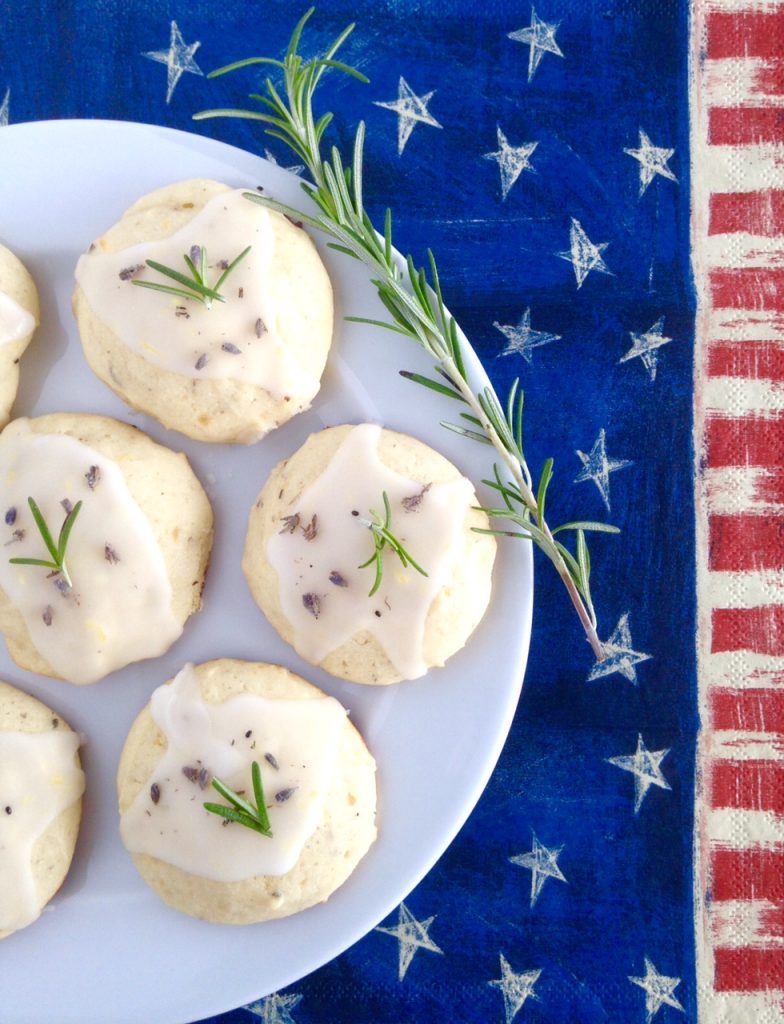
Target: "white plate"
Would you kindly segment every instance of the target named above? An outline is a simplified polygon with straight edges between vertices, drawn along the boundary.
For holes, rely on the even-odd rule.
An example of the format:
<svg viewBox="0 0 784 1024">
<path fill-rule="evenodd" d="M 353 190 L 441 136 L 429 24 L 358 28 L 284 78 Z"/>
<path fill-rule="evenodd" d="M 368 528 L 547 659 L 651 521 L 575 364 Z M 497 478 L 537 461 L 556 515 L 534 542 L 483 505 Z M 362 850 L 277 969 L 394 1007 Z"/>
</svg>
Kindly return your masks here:
<svg viewBox="0 0 784 1024">
<path fill-rule="evenodd" d="M 0 241 L 19 254 L 37 281 L 42 300 L 42 325 L 22 364 L 22 387 L 14 412 L 91 411 L 133 422 L 159 441 L 187 453 L 216 508 L 216 541 L 201 613 L 190 620 L 180 641 L 161 659 L 126 668 L 92 687 L 80 688 L 21 672 L 0 645 L 0 676 L 49 703 L 83 734 L 87 790 L 83 824 L 72 871 L 43 918 L 0 946 L 0 1015 L 4 1024 L 88 1024 L 110 1020 L 115 1024 L 172 1024 L 217 1014 L 279 989 L 335 957 L 390 913 L 442 854 L 475 804 L 500 753 L 519 696 L 530 633 L 532 582 L 530 545 L 508 542 L 499 553 L 491 608 L 467 647 L 446 666 L 413 683 L 377 689 L 344 683 L 308 666 L 274 633 L 251 600 L 239 568 L 247 514 L 270 469 L 322 425 L 373 420 L 410 433 L 438 448 L 476 482 L 491 470 L 491 451 L 440 428 L 438 419 L 454 415 L 454 404 L 399 377 L 399 369 L 432 370 L 420 349 L 387 331 L 342 322 L 346 314 L 383 318 L 383 309 L 359 264 L 320 246 L 336 290 L 336 342 L 321 392 L 310 410 L 253 447 L 208 446 L 192 442 L 131 411 L 92 376 L 85 364 L 69 306 L 76 257 L 139 196 L 165 184 L 202 175 L 236 186 L 263 184 L 270 194 L 297 205 L 304 199 L 295 176 L 251 154 L 195 135 L 139 124 L 95 121 L 57 121 L 16 125 L 0 130 Z M 161 903 L 139 878 L 118 837 L 114 780 L 117 761 L 129 724 L 155 688 L 189 660 L 197 662 L 223 656 L 278 662 L 305 676 L 344 702 L 379 763 L 379 839 L 349 881 L 327 903 L 282 921 L 241 928 L 211 925 L 178 914 Z"/>
</svg>

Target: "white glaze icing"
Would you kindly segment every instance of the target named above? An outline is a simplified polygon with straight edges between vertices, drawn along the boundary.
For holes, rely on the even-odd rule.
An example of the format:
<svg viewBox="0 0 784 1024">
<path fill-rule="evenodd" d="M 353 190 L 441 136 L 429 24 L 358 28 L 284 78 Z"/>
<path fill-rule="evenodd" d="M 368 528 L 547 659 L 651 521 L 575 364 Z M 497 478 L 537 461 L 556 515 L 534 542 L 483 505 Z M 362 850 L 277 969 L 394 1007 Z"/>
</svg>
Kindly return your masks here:
<svg viewBox="0 0 784 1024">
<path fill-rule="evenodd" d="M 31 313 L 17 302 L 14 298 L 0 290 L 0 346 L 18 341 L 32 333 L 36 324 L 35 319 Z"/>
<path fill-rule="evenodd" d="M 13 931 L 32 923 L 39 915 L 38 899 L 32 868 L 32 854 L 36 842 L 59 815 L 81 797 L 84 789 L 84 777 L 74 758 L 79 745 L 78 736 L 68 730 L 53 730 L 40 733 L 24 733 L 13 731 L 0 731 L 0 880 L 0 931 Z"/>
<path fill-rule="evenodd" d="M 247 190 L 224 191 L 213 198 L 183 227 L 164 240 L 137 244 L 113 253 L 104 253 L 98 245 L 79 259 L 75 276 L 94 312 L 123 343 L 151 363 L 166 370 L 197 379 L 233 379 L 261 387 L 277 398 L 285 397 L 309 402 L 319 389 L 319 380 L 305 367 L 298 365 L 279 337 L 276 301 L 268 282 L 274 251 L 274 234 L 268 210 L 242 197 Z M 183 257 L 196 245 L 205 249 L 210 267 L 206 280 L 214 286 L 222 272 L 219 261 L 233 262 L 248 245 L 252 249 L 220 287 L 226 302 L 213 301 L 209 309 L 203 303 L 135 286 L 132 280 L 178 285 L 144 265 L 150 259 L 189 275 Z M 128 277 L 125 272 L 136 267 L 142 268 Z"/>
<path fill-rule="evenodd" d="M 422 485 L 404 477 L 382 464 L 377 450 L 382 428 L 366 423 L 352 429 L 319 477 L 305 490 L 292 512 L 299 515 L 299 525 L 291 531 L 283 527 L 267 543 L 267 557 L 278 576 L 281 607 L 294 630 L 294 645 L 298 652 L 315 664 L 361 630 L 371 632 L 403 678 L 413 679 L 424 674 L 428 668 L 422 656 L 426 616 L 462 548 L 465 516 L 475 500 L 472 484 L 464 477 L 430 486 L 416 504 Z M 366 524 L 371 509 L 383 516 L 383 492 L 387 493 L 392 510 L 391 531 L 428 575 L 424 577 L 412 567 L 405 568 L 389 546 L 385 547 L 383 580 L 376 594 L 368 596 L 374 580 L 374 568 L 357 568 L 373 554 L 374 542 Z M 317 517 L 317 535 L 309 540 L 305 528 Z M 414 499 L 415 508 L 405 508 L 404 499 Z"/>
<path fill-rule="evenodd" d="M 164 653 L 183 630 L 172 610 L 172 590 L 163 557 L 150 524 L 130 494 L 119 466 L 87 445 L 65 435 L 38 435 L 31 432 L 23 420 L 17 420 L 0 436 L 0 552 L 0 588 L 21 613 L 34 646 L 59 676 L 76 683 L 92 683 L 125 664 Z M 53 577 L 45 567 L 11 564 L 9 558 L 50 558 L 28 506 L 28 497 L 35 499 L 56 542 L 66 512 L 61 501 L 84 502 L 67 543 L 66 564 L 73 586 L 69 591 L 58 574 Z M 93 465 L 99 470 L 93 489 L 86 479 Z"/>
<path fill-rule="evenodd" d="M 152 695 L 150 709 L 154 720 L 167 737 L 165 754 L 127 812 L 122 815 L 120 829 L 123 842 L 130 852 L 147 854 L 195 875 L 221 882 L 240 881 L 260 875 L 283 875 L 294 867 L 303 846 L 320 821 L 325 793 L 332 778 L 341 730 L 346 726 L 346 710 L 331 696 L 299 700 L 269 700 L 253 694 L 240 694 L 216 705 L 203 702 L 194 668 L 187 664 L 170 685 L 159 687 Z M 227 803 L 207 782 L 214 775 L 253 802 L 250 767 L 253 760 L 259 763 L 272 834 L 271 839 L 236 823 L 224 825 L 221 818 L 203 809 L 203 802 Z M 196 776 L 192 781 L 182 771 L 187 768 Z M 157 803 L 153 798 L 153 785 L 157 786 Z"/>
</svg>

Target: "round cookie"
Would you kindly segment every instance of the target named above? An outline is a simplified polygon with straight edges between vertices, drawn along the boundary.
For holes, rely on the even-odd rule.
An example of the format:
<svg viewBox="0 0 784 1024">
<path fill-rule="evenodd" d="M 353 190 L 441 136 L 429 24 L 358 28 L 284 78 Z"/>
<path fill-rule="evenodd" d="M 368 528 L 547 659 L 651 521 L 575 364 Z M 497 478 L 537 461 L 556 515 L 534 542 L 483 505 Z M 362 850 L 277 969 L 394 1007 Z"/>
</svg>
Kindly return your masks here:
<svg viewBox="0 0 784 1024">
<path fill-rule="evenodd" d="M 250 513 L 242 567 L 254 599 L 278 633 L 306 659 L 334 675 L 357 683 L 390 684 L 422 675 L 429 667 L 440 666 L 463 646 L 483 616 L 489 602 L 496 545 L 494 537 L 474 531 L 489 527 L 486 515 L 475 507 L 479 503 L 470 484 L 447 459 L 413 437 L 368 425 L 332 427 L 311 435 L 297 452 L 274 469 Z M 396 598 L 384 592 L 386 581 L 369 603 L 366 599 L 373 579 L 372 568 L 361 568 L 364 557 L 373 553 L 372 538 L 365 538 L 365 550 L 351 560 L 339 551 L 328 552 L 319 585 L 311 583 L 318 544 L 330 545 L 326 529 L 282 566 L 271 563 L 270 545 L 305 537 L 316 508 L 303 508 L 303 499 L 332 468 L 339 451 L 347 477 L 333 479 L 328 493 L 344 504 L 356 521 L 367 525 L 369 509 L 380 513 L 383 483 L 372 484 L 376 468 L 369 465 L 355 471 L 360 456 L 345 454 L 344 444 L 358 432 L 377 431 L 376 454 L 382 467 L 411 482 L 410 495 L 394 505 L 391 532 L 407 530 L 409 521 L 427 513 L 439 486 L 464 489 L 443 500 L 441 524 L 455 531 L 441 582 L 415 622 L 401 625 L 402 635 L 380 642 L 378 629 L 400 613 Z M 328 601 L 343 600 L 353 588 L 362 601 L 335 615 L 332 632 L 325 632 L 314 647 L 306 637 L 309 624 L 321 627 Z M 404 570 L 390 550 L 385 551 L 384 580 L 402 584 L 397 600 L 406 601 L 406 591 L 423 582 L 411 566 Z M 434 575 L 434 552 L 443 541 L 437 520 L 433 531 L 408 553 Z M 403 641 L 419 629 L 422 643 L 415 657 L 405 660 L 401 653 Z M 376 504 L 360 505 L 355 493 L 365 490 L 369 478 Z M 300 603 L 310 615 L 301 614 Z M 332 640 L 340 632 L 340 643 Z"/>
<path fill-rule="evenodd" d="M 247 924 L 288 916 L 327 899 L 347 879 L 376 837 L 375 814 L 376 804 L 375 763 L 355 727 L 345 718 L 340 727 L 335 768 L 323 801 L 321 817 L 313 833 L 307 839 L 293 868 L 282 875 L 259 875 L 239 881 L 223 882 L 196 875 L 146 853 L 132 853 L 133 860 L 143 879 L 167 904 L 191 916 L 219 923 Z M 214 706 L 240 694 L 252 694 L 274 700 L 305 702 L 325 696 L 319 689 L 282 667 L 223 658 L 194 667 L 202 700 Z M 119 763 L 117 781 L 120 815 L 125 814 L 143 790 L 148 790 L 167 747 L 166 736 L 153 719 L 149 704 L 131 726 Z M 218 799 L 213 789 L 195 789 L 198 800 Z M 265 843 L 266 838 L 250 835 L 253 842 Z M 268 791 L 267 802 L 275 800 Z"/>
<path fill-rule="evenodd" d="M 0 307 L 0 429 L 8 422 L 11 410 L 18 388 L 20 358 L 27 347 L 39 322 L 40 311 L 38 293 L 33 279 L 22 263 L 9 249 L 0 244 L 0 302 L 5 303 L 4 296 L 30 314 L 32 321 L 24 332 L 10 341 L 4 342 L 2 335 L 2 307 Z"/>
<path fill-rule="evenodd" d="M 83 779 L 78 750 L 74 755 L 74 763 L 77 773 L 71 781 L 78 793 L 75 799 L 52 820 L 33 845 L 30 864 L 35 902 L 34 921 L 62 884 L 71 864 L 81 820 Z M 4 682 L 0 682 L 0 736 L 4 732 L 31 734 L 50 733 L 73 735 L 72 730 L 62 717 L 28 694 Z M 6 938 L 19 929 L 0 927 L 0 939 Z M 0 813 L 6 813 L 8 794 L 0 794 L 3 805 Z M 13 885 L 12 881 L 4 876 L 3 887 Z M 12 806 L 8 820 L 14 817 Z M 0 839 L 2 836 L 2 821 L 0 821 Z M 4 896 L 0 892 L 0 905 Z M 78 748 L 78 738 L 73 741 Z"/>
<path fill-rule="evenodd" d="M 79 283 L 72 302 L 86 359 L 96 375 L 127 403 L 192 438 L 208 442 L 252 443 L 309 406 L 319 386 L 333 334 L 333 301 L 330 280 L 313 243 L 304 230 L 279 214 L 269 211 L 275 252 L 264 276 L 268 293 L 274 297 L 272 323 L 264 324 L 254 311 L 247 323 L 260 335 L 241 342 L 232 333 L 225 351 L 190 358 L 186 368 L 170 369 L 148 356 L 159 340 L 138 350 L 125 343 L 95 310 Z M 227 186 L 210 180 L 191 180 L 168 186 L 142 197 L 90 248 L 83 261 L 128 250 L 130 266 L 119 271 L 132 276 L 144 268 L 145 255 L 140 243 L 156 243 L 173 235 L 188 225 L 216 196 L 234 194 Z M 240 372 L 234 376 L 208 377 L 203 374 L 206 362 L 230 364 L 238 357 L 236 341 L 244 348 L 270 346 L 273 335 L 298 378 L 281 393 Z M 177 329 L 196 331 L 196 314 L 202 311 L 199 303 L 174 297 L 169 300 L 167 325 L 175 318 Z M 226 280 L 224 306 L 214 302 L 210 318 L 230 307 L 248 306 L 248 297 L 237 284 L 239 270 Z M 142 303 L 160 295 L 126 281 L 122 295 L 133 293 L 133 303 Z M 225 254 L 232 261 L 245 243 L 239 240 Z M 178 250 L 175 269 L 188 273 Z M 249 211 L 261 211 L 260 206 L 241 199 Z M 150 279 L 166 284 L 167 278 L 152 274 Z M 106 287 L 117 287 L 116 272 Z"/>
<path fill-rule="evenodd" d="M 199 609 L 213 539 L 213 516 L 209 500 L 184 455 L 158 444 L 138 429 L 107 417 L 78 413 L 56 413 L 34 418 L 13 420 L 0 435 L 0 458 L 6 441 L 11 446 L 21 437 L 67 438 L 80 442 L 118 466 L 123 482 L 146 524 L 162 557 L 163 570 L 171 587 L 170 614 L 179 634 L 188 617 Z M 4 633 L 9 653 L 19 666 L 30 671 L 75 682 L 96 680 L 77 680 L 54 668 L 35 646 L 22 613 L 0 586 L 0 632 Z M 6 491 L 0 524 L 8 560 L 19 548 L 15 535 L 28 513 L 22 497 L 18 508 L 8 509 Z M 103 533 L 98 538 L 103 562 L 110 566 L 120 558 L 108 545 L 103 549 Z M 42 555 L 46 554 L 42 541 L 30 523 L 22 533 L 33 537 Z M 38 574 L 37 578 L 46 579 L 46 570 L 37 566 L 19 566 L 20 571 Z M 75 482 L 86 496 L 97 484 L 88 479 Z M 80 524 L 77 518 L 68 544 L 73 545 Z M 114 517 L 111 513 L 106 516 L 107 532 Z M 51 598 L 57 615 L 59 597 Z M 56 540 L 55 520 L 49 524 Z M 139 660 L 131 655 L 122 664 Z"/>
</svg>

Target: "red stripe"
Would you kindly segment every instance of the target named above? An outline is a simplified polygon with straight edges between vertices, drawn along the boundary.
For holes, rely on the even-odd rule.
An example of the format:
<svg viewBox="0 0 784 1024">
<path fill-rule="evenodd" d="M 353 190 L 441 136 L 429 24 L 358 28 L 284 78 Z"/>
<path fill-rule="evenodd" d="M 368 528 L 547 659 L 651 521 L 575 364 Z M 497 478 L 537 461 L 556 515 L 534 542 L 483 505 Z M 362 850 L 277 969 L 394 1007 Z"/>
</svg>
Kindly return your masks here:
<svg viewBox="0 0 784 1024">
<path fill-rule="evenodd" d="M 716 269 L 710 272 L 711 299 L 714 308 L 728 308 L 752 311 L 757 310 L 784 311 L 784 270 L 764 267 L 743 267 L 728 269 Z"/>
<path fill-rule="evenodd" d="M 784 48 L 784 12 L 779 11 L 774 13 L 750 12 L 710 12 L 706 18 L 707 40 L 707 57 L 714 59 L 748 56 L 766 58 L 780 56 Z"/>
<path fill-rule="evenodd" d="M 710 376 L 730 376 L 754 379 L 784 380 L 784 344 L 770 341 L 746 341 L 738 342 L 721 341 L 711 344 L 708 350 L 708 364 L 707 371 Z"/>
<path fill-rule="evenodd" d="M 754 76 L 754 88 L 760 95 L 775 96 L 784 94 L 784 63 L 780 60 L 773 60 L 758 69 Z M 782 51 L 779 50 L 779 57 Z"/>
<path fill-rule="evenodd" d="M 711 778 L 711 806 L 718 808 L 737 808 L 772 811 L 777 814 L 784 814 L 784 762 L 767 760 L 718 760 L 713 763 Z"/>
<path fill-rule="evenodd" d="M 709 568 L 715 571 L 760 571 L 784 568 L 784 517 L 777 514 L 736 514 L 732 515 L 713 515 L 709 517 Z"/>
<path fill-rule="evenodd" d="M 708 112 L 708 138 L 711 145 L 753 145 L 763 143 L 774 143 L 784 140 L 784 109 L 776 106 L 739 106 L 737 107 L 711 107 Z"/>
<path fill-rule="evenodd" d="M 750 650 L 757 653 L 779 656 L 784 654 L 784 607 L 776 605 L 749 608 L 729 609 L 714 609 L 712 615 L 712 652 L 716 653 L 725 651 Z"/>
<path fill-rule="evenodd" d="M 718 193 L 710 195 L 709 235 L 743 232 L 772 237 L 784 232 L 784 190 L 762 190 L 755 192 L 731 193 Z"/>
<path fill-rule="evenodd" d="M 710 718 L 714 730 L 732 730 L 773 733 L 784 733 L 784 690 L 761 688 L 740 690 L 724 688 L 717 688 L 710 695 Z M 782 873 L 782 883 L 784 886 L 784 873 Z"/>
<path fill-rule="evenodd" d="M 712 879 L 711 894 L 713 901 L 764 899 L 774 901 L 784 900 L 784 845 L 773 848 L 753 848 L 741 850 L 719 848 L 712 850 L 711 873 Z"/>
<path fill-rule="evenodd" d="M 760 932 L 766 937 L 772 937 L 779 938 L 784 937 L 784 906 L 764 907 L 760 913 Z"/>
<path fill-rule="evenodd" d="M 714 963 L 715 967 L 714 986 L 716 991 L 736 991 L 751 992 L 784 989 L 784 948 L 740 948 L 717 948 L 714 952 Z"/>
<path fill-rule="evenodd" d="M 707 420 L 705 433 L 707 465 L 714 468 L 732 466 L 784 467 L 784 415 L 761 417 L 728 418 L 716 416 Z"/>
</svg>

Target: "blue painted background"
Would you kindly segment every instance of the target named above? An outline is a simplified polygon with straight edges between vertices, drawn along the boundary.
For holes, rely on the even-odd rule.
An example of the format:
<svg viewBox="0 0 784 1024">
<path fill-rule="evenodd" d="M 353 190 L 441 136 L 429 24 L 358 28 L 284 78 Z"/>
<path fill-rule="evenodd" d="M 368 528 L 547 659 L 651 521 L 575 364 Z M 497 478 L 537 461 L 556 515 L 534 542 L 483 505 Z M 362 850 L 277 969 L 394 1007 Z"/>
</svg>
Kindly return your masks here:
<svg viewBox="0 0 784 1024">
<path fill-rule="evenodd" d="M 407 902 L 442 952 L 419 949 L 401 982 L 396 938 L 375 930 L 344 955 L 279 996 L 218 1018 L 225 1024 L 262 1019 L 266 1024 L 430 1024 L 521 1020 L 541 1024 L 628 1024 L 646 1021 L 645 992 L 628 979 L 645 975 L 645 956 L 667 977 L 682 979 L 674 991 L 685 1012 L 665 1004 L 655 1010 L 655 1021 L 695 1020 L 691 841 L 696 718 L 691 419 L 693 305 L 688 246 L 687 8 L 682 0 L 539 0 L 536 14 L 556 28 L 563 58 L 547 52 L 529 83 L 528 46 L 507 36 L 531 23 L 531 6 L 520 2 L 323 0 L 305 39 L 305 53 L 320 51 L 350 19 L 359 24 L 343 56 L 371 77 L 369 87 L 333 73 L 326 81 L 320 103 L 336 112 L 335 142 L 347 150 L 360 117 L 367 122 L 366 201 L 379 222 L 387 204 L 395 210 L 395 244 L 421 261 L 429 245 L 437 256 L 447 300 L 502 394 L 519 374 L 526 390 L 528 457 L 535 471 L 552 454 L 557 475 L 549 497 L 550 519 L 607 518 L 600 493 L 591 481 L 573 482 L 602 429 L 610 457 L 634 463 L 610 476 L 611 520 L 624 530 L 621 538 L 598 538 L 592 545 L 600 636 L 606 641 L 627 612 L 634 650 L 652 656 L 636 666 L 636 685 L 617 672 L 588 682 L 594 662 L 560 584 L 543 559 L 538 564 L 533 640 L 523 697 L 506 747 L 488 789 L 455 843 Z M 140 54 L 168 49 L 171 20 L 176 20 L 186 43 L 202 42 L 194 58 L 205 72 L 241 56 L 281 54 L 302 8 L 291 3 L 187 0 L 43 0 L 6 6 L 0 21 L 0 101 L 10 87 L 10 121 L 87 116 L 137 120 L 200 132 L 254 151 L 269 149 L 286 166 L 295 161 L 251 123 L 224 121 L 192 123 L 191 113 L 210 106 L 240 105 L 257 84 L 251 71 L 212 81 L 186 72 L 166 104 L 166 68 Z M 373 104 L 396 99 L 401 74 L 419 96 L 436 89 L 427 107 L 443 128 L 417 124 L 401 156 L 397 155 L 397 114 Z M 670 750 L 660 765 L 671 791 L 652 785 L 635 816 L 633 777 L 606 759 L 634 753 L 639 732 L 650 751 Z M 578 291 L 571 265 L 554 254 L 568 249 L 571 217 L 578 219 L 593 242 L 609 243 L 602 256 L 612 274 L 591 273 Z M 548 878 L 534 907 L 530 906 L 531 872 L 508 859 L 531 850 L 533 832 L 548 849 L 563 848 L 557 862 L 568 883 Z M 497 125 L 513 145 L 538 142 L 530 164 L 503 200 L 498 164 L 483 155 L 497 150 Z M 507 340 L 493 324 L 516 325 L 530 307 L 533 327 L 561 338 L 534 351 L 532 362 L 501 354 Z M 623 150 L 637 147 L 641 127 L 656 145 L 676 150 L 669 163 L 677 184 L 658 174 L 640 197 L 640 164 Z M 498 987 L 501 953 L 516 974 L 541 969 L 532 996 L 510 1017 Z M 669 344 L 660 349 L 655 381 L 638 359 L 620 363 L 632 340 L 662 317 Z"/>
</svg>

